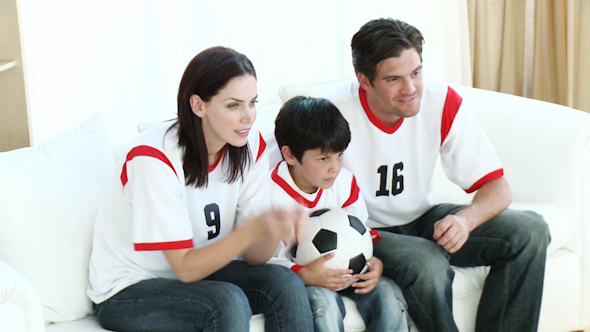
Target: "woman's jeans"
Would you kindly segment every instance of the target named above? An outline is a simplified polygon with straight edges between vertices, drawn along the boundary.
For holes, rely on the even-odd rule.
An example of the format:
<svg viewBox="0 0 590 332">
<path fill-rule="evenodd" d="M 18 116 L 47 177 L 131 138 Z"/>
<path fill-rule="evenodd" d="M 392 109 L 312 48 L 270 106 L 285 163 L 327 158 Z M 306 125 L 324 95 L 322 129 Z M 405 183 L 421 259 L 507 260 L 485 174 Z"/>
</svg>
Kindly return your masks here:
<svg viewBox="0 0 590 332">
<path fill-rule="evenodd" d="M 401 287 L 409 308 L 409 313 L 420 332 L 437 331 L 458 331 L 453 319 L 452 302 L 452 285 L 454 274 L 451 265 L 461 267 L 490 266 L 490 271 L 485 281 L 476 319 L 476 331 L 516 331 L 520 332 L 537 331 L 543 286 L 547 247 L 550 241 L 548 226 L 540 215 L 530 211 L 506 210 L 471 232 L 468 240 L 460 250 L 452 254 L 448 253 L 433 240 L 434 223 L 447 215 L 455 213 L 466 206 L 442 204 L 432 208 L 416 220 L 406 225 L 382 229 L 378 229 L 382 239 L 374 245 L 374 254 L 383 261 L 384 267 L 383 275 L 390 277 Z"/>
<path fill-rule="evenodd" d="M 203 280 L 187 284 L 171 279 L 148 279 L 127 287 L 109 299 L 95 306 L 96 314 L 101 324 L 105 328 L 121 332 L 192 331 L 249 331 L 251 314 L 263 313 L 265 317 L 265 331 L 296 331 L 305 332 L 314 331 L 311 310 L 303 282 L 294 272 L 282 266 L 271 264 L 251 266 L 244 262 L 236 260 Z"/>
<path fill-rule="evenodd" d="M 338 292 L 332 291 L 322 287 L 312 286 L 306 286 L 314 319 L 315 332 L 344 332 L 343 320 L 346 314 L 344 305 L 341 296 L 347 296 L 355 302 L 358 310 L 366 325 L 366 332 L 382 332 L 386 331 L 399 332 L 410 332 L 410 318 L 408 314 L 407 307 L 400 288 L 390 278 L 382 277 L 376 287 L 368 294 L 354 294 L 354 288 L 350 287 Z"/>
</svg>

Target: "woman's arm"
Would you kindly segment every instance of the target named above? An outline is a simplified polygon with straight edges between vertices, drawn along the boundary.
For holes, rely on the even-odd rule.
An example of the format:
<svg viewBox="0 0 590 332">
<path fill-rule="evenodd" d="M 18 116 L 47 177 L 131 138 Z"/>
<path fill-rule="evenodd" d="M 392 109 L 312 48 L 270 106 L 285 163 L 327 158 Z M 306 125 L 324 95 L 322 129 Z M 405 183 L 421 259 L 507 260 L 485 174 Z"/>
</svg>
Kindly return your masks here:
<svg viewBox="0 0 590 332">
<path fill-rule="evenodd" d="M 186 283 L 198 281 L 204 278 L 227 265 L 236 257 L 243 255 L 245 260 L 251 264 L 261 264 L 266 262 L 275 251 L 281 238 L 292 238 L 294 233 L 294 216 L 285 211 L 275 210 L 265 213 L 245 223 L 226 236 L 215 242 L 204 247 L 187 249 L 171 250 L 164 251 L 165 256 L 179 280 Z"/>
</svg>

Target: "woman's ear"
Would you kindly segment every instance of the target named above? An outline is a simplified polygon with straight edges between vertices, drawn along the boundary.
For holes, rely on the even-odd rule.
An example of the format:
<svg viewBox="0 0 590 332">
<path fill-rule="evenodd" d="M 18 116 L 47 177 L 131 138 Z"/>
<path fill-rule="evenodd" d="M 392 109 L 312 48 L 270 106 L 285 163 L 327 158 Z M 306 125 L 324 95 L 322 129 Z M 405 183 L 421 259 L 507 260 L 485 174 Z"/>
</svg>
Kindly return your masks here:
<svg viewBox="0 0 590 332">
<path fill-rule="evenodd" d="M 290 146 L 284 145 L 281 148 L 281 152 L 284 158 L 288 165 L 292 166 L 296 164 L 298 162 L 297 158 L 293 155 L 289 147 Z"/>
<path fill-rule="evenodd" d="M 196 94 L 191 95 L 191 96 L 189 100 L 191 107 L 192 110 L 195 115 L 201 118 L 203 118 L 205 114 L 205 102 Z"/>
</svg>

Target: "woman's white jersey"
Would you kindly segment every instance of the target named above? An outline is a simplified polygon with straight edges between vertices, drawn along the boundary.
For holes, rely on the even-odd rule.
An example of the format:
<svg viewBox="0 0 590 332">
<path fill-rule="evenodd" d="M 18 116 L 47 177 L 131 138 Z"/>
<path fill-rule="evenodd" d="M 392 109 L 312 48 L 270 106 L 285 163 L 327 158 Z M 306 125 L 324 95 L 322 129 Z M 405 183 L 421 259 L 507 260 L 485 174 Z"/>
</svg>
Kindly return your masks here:
<svg viewBox="0 0 590 332">
<path fill-rule="evenodd" d="M 184 149 L 179 148 L 176 127 L 169 129 L 173 122 L 165 122 L 150 127 L 139 135 L 126 156 L 118 164 L 114 180 L 100 208 L 96 219 L 93 250 L 89 268 L 90 283 L 87 292 L 90 298 L 96 303 L 102 302 L 129 285 L 151 278 L 177 278 L 162 251 L 174 249 L 197 248 L 208 245 L 230 233 L 234 227 L 270 207 L 268 172 L 269 168 L 265 142 L 258 131 L 252 129 L 248 138 L 251 161 L 242 178 L 232 183 L 225 182 L 228 170 L 227 155 L 223 155 L 217 165 L 209 168 L 208 185 L 201 189 L 186 185 L 182 161 Z"/>
</svg>

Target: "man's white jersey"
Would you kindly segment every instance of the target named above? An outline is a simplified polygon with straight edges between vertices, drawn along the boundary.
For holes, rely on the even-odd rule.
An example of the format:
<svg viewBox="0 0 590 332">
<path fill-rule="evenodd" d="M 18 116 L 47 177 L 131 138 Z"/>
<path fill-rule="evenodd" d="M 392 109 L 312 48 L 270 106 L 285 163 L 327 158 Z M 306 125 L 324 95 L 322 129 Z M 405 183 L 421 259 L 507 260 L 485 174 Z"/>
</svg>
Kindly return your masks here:
<svg viewBox="0 0 590 332">
<path fill-rule="evenodd" d="M 439 153 L 446 177 L 469 193 L 475 191 L 485 183 L 503 175 L 503 168 L 492 146 L 475 116 L 459 95 L 451 88 L 444 84 L 425 82 L 419 113 L 415 116 L 403 119 L 394 127 L 388 127 L 377 119 L 368 107 L 365 91 L 355 83 L 346 95 L 337 97 L 333 101 L 349 123 L 352 135 L 351 142 L 344 155 L 343 165 L 354 173 L 365 199 L 369 213 L 368 226 L 375 228 L 407 224 L 416 219 L 436 204 L 433 191 L 433 172 Z"/>
<path fill-rule="evenodd" d="M 354 176 L 349 170 L 342 168 L 334 183 L 330 188 L 325 190 L 320 188 L 316 192 L 309 194 L 301 191 L 292 178 L 287 164 L 283 159 L 271 172 L 271 199 L 273 206 L 277 206 L 286 208 L 297 207 L 303 207 L 308 214 L 321 209 L 328 208 L 341 208 L 349 214 L 356 216 L 361 222 L 366 223 L 368 216 L 367 208 Z M 295 264 L 288 259 L 285 246 L 281 243 L 275 255 L 269 262 L 292 268 Z"/>
<path fill-rule="evenodd" d="M 166 250 L 203 247 L 227 235 L 234 227 L 263 210 L 270 208 L 268 170 L 268 158 L 265 149 L 266 145 L 259 132 L 253 129 L 248 138 L 251 162 L 245 170 L 243 178 L 231 183 L 225 181 L 228 170 L 227 157 L 223 153 L 217 165 L 209 168 L 208 185 L 201 189 L 186 185 L 182 159 L 184 149 L 179 147 L 176 126 L 168 131 L 172 123 L 166 122 L 153 126 L 142 132 L 134 142 L 126 157 L 119 162 L 114 180 L 99 210 L 95 224 L 94 243 L 90 264 L 88 295 L 96 303 L 102 302 L 126 287 L 145 279 L 156 278 L 176 278 L 162 251 Z"/>
</svg>

